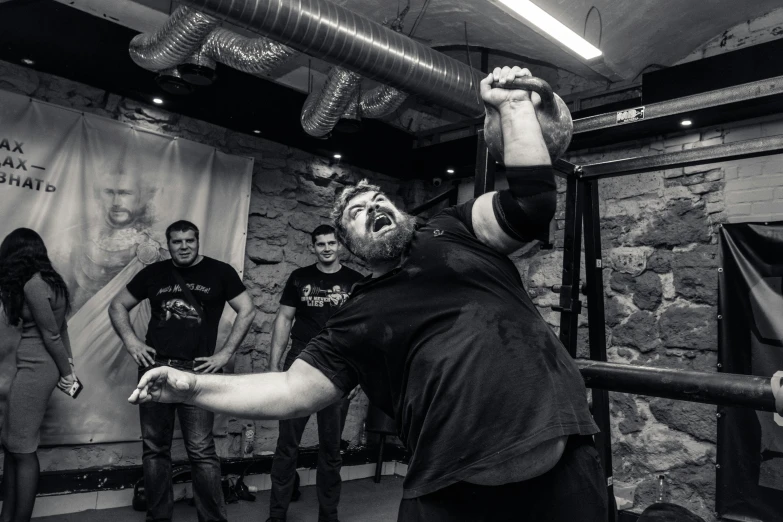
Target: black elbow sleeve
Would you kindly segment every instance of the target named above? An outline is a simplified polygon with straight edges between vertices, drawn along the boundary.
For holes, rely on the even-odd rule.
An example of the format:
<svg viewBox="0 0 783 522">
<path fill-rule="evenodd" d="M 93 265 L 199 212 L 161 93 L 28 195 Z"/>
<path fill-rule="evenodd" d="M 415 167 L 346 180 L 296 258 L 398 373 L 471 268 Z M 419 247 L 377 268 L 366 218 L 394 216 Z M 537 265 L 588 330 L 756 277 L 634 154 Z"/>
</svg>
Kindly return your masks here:
<svg viewBox="0 0 783 522">
<path fill-rule="evenodd" d="M 497 220 L 504 232 L 518 241 L 527 242 L 534 240 L 548 241 L 549 237 L 549 225 L 554 216 L 556 209 L 556 187 L 551 167 L 525 167 L 507 169 L 507 177 L 510 189 L 497 192 L 493 199 L 493 209 Z"/>
</svg>

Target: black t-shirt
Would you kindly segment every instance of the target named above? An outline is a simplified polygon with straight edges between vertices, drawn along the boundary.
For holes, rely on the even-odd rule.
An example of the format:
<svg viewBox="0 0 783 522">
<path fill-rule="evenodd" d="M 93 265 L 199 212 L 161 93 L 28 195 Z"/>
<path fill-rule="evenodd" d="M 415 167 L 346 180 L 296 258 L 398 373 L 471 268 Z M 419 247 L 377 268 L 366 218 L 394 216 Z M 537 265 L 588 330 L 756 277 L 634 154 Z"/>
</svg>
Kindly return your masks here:
<svg viewBox="0 0 783 522">
<path fill-rule="evenodd" d="M 176 267 L 170 259 L 154 263 L 141 270 L 127 285 L 128 292 L 140 301 L 149 298 L 151 307 L 151 316 L 145 342 L 156 350 L 159 357 L 187 360 L 210 356 L 215 352 L 219 321 L 227 301 L 231 300 L 246 290 L 236 271 L 229 264 L 204 256 L 200 262 L 188 267 Z M 204 317 L 200 317 L 196 309 L 183 292 L 173 273 L 174 269 L 178 271 L 202 309 Z"/>
<path fill-rule="evenodd" d="M 347 393 L 359 382 L 371 401 L 395 419 L 400 436 L 412 454 L 404 484 L 404 498 L 412 498 L 434 492 L 525 453 L 546 440 L 572 434 L 590 435 L 598 431 L 587 407 L 585 384 L 573 360 L 540 314 L 523 287 L 519 272 L 509 258 L 478 241 L 471 228 L 472 201 L 445 210 L 419 226 L 400 266 L 385 275 L 356 284 L 350 300 L 331 317 L 323 331 L 311 341 L 299 357 L 325 374 L 337 387 Z"/>
<path fill-rule="evenodd" d="M 322 329 L 328 319 L 346 300 L 349 296 L 353 285 L 364 277 L 361 273 L 341 265 L 340 270 L 334 273 L 324 273 L 314 264 L 309 266 L 294 270 L 289 277 L 280 300 L 280 304 L 296 308 L 295 321 L 291 331 L 292 339 L 301 343 L 307 343 Z"/>
</svg>

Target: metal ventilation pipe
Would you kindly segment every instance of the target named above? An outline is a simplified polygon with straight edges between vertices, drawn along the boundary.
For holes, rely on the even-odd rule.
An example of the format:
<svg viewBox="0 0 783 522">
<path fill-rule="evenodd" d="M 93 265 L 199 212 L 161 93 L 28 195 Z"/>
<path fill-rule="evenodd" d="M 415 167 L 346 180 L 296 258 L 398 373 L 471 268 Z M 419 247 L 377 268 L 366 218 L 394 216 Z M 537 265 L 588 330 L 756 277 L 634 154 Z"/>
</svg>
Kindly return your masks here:
<svg viewBox="0 0 783 522">
<path fill-rule="evenodd" d="M 133 38 L 130 45 L 130 54 L 135 63 L 148 70 L 157 71 L 168 69 L 187 62 L 195 55 L 224 64 L 241 71 L 256 75 L 270 71 L 299 53 L 295 50 L 266 38 L 248 38 L 219 27 L 217 20 L 186 7 L 182 6 L 177 8 L 164 25 L 157 32 L 140 34 Z"/>
<path fill-rule="evenodd" d="M 380 118 L 389 114 L 397 110 L 407 98 L 408 94 L 387 85 L 381 85 L 369 91 L 362 93 L 360 104 L 360 112 L 363 117 L 372 118 Z"/>
<path fill-rule="evenodd" d="M 202 47 L 204 53 L 216 61 L 243 72 L 255 75 L 267 73 L 299 54 L 296 50 L 266 38 L 248 38 L 223 28 L 217 28 L 208 35 Z"/>
<path fill-rule="evenodd" d="M 485 113 L 477 90 L 484 73 L 416 42 L 409 38 L 326 0 L 278 0 L 274 2 L 267 0 L 182 0 L 189 6 L 271 38 L 312 56 L 325 59 L 400 90 L 418 94 L 435 103 L 470 117 L 480 117 Z"/>
<path fill-rule="evenodd" d="M 354 91 L 351 95 L 347 105 L 340 118 L 334 128 L 340 132 L 349 133 L 357 132 L 361 127 L 361 121 L 363 116 L 361 112 L 360 104 L 361 88 L 361 79 L 355 87 Z"/>
<path fill-rule="evenodd" d="M 162 27 L 153 33 L 143 33 L 136 36 L 131 40 L 129 49 L 132 60 L 141 67 L 151 71 L 159 71 L 172 68 L 182 63 L 198 50 L 203 41 L 217 26 L 219 22 L 215 19 L 182 6 L 176 9 Z"/>
<path fill-rule="evenodd" d="M 349 105 L 361 80 L 360 75 L 336 66 L 330 70 L 325 84 L 322 89 L 310 93 L 305 101 L 300 118 L 303 129 L 309 134 L 316 137 L 326 136 L 334 127 Z"/>
</svg>

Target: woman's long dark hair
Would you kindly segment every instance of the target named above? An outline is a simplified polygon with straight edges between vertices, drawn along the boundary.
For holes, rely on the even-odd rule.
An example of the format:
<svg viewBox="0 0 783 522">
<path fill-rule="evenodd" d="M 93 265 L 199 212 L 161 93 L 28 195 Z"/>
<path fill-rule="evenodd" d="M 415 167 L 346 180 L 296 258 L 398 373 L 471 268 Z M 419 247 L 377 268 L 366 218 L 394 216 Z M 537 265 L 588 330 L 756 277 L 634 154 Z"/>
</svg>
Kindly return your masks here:
<svg viewBox="0 0 783 522">
<path fill-rule="evenodd" d="M 41 277 L 49 286 L 53 288 L 58 296 L 64 296 L 68 307 L 70 302 L 69 292 L 63 278 L 55 271 L 49 258 L 45 244 L 39 234 L 29 228 L 18 228 L 7 235 L 0 246 L 0 300 L 9 323 L 14 325 L 18 324 L 21 318 L 24 301 L 24 286 L 34 274 L 39 273 Z"/>
</svg>

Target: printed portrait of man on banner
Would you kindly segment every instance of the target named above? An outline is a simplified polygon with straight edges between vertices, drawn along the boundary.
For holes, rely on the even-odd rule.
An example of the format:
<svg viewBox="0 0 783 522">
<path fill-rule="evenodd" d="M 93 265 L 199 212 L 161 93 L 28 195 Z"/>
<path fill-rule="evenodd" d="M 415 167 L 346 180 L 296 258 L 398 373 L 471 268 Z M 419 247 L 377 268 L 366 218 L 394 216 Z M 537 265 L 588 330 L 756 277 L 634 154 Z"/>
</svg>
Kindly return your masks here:
<svg viewBox="0 0 783 522">
<path fill-rule="evenodd" d="M 160 233 L 155 199 L 164 193 L 161 185 L 160 159 L 147 157 L 142 151 L 133 151 L 128 143 L 117 158 L 97 158 L 97 168 L 88 173 L 86 177 L 89 187 L 87 194 L 85 222 L 59 235 L 59 240 L 52 247 L 52 257 L 57 267 L 70 289 L 72 302 L 71 314 L 74 314 L 100 290 L 113 280 L 132 261 L 137 261 L 143 265 L 150 264 L 168 256 L 165 235 Z"/>
</svg>

